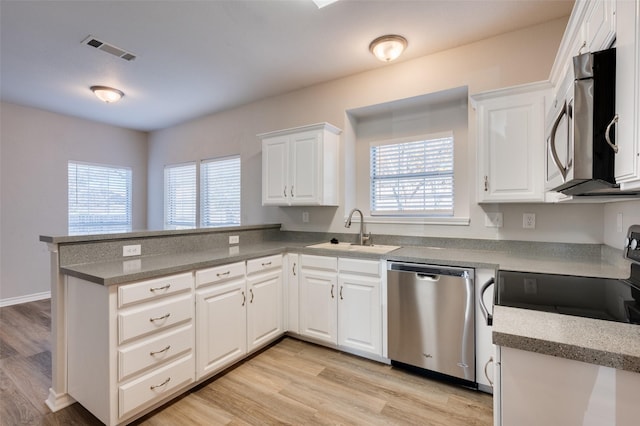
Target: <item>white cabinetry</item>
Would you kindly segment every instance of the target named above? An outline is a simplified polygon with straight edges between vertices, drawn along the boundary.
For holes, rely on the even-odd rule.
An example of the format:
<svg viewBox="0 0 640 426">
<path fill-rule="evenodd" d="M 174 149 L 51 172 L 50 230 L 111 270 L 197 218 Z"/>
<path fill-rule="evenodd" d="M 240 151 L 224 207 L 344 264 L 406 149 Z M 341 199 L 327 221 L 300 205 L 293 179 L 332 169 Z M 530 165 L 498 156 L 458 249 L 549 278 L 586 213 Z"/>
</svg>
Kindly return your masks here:
<svg viewBox="0 0 640 426">
<path fill-rule="evenodd" d="M 640 2 L 631 0 L 619 0 L 615 2 L 603 2 L 617 4 L 616 74 L 616 112 L 618 116 L 618 121 L 616 129 L 616 141 L 620 149 L 615 157 L 615 172 L 616 182 L 621 184 L 621 189 L 631 189 L 640 188 Z"/>
<path fill-rule="evenodd" d="M 247 328 L 248 350 L 250 352 L 265 345 L 279 337 L 283 333 L 282 294 L 282 254 L 247 261 L 247 288 L 248 292 L 247 319 Z"/>
<path fill-rule="evenodd" d="M 477 269 L 475 272 L 475 278 L 476 304 L 475 308 L 476 356 L 476 379 L 480 390 L 493 394 L 494 374 L 494 346 L 492 342 L 492 329 L 483 315 L 480 305 L 481 297 L 490 314 L 492 311 L 493 303 L 494 285 L 489 286 L 482 296 L 481 291 L 484 284 L 495 278 L 495 270 Z"/>
<path fill-rule="evenodd" d="M 299 310 L 300 314 L 300 334 L 319 342 L 337 344 L 337 259 L 333 257 L 327 257 L 303 254 L 299 256 L 301 265 L 299 278 L 300 300 Z"/>
<path fill-rule="evenodd" d="M 381 262 L 377 261 L 343 258 L 338 258 L 338 265 L 338 297 L 338 344 L 343 347 L 380 356 L 382 355 L 382 319 L 381 296 Z"/>
<path fill-rule="evenodd" d="M 289 253 L 285 255 L 284 270 L 284 274 L 287 278 L 285 295 L 284 299 L 285 303 L 284 313 L 285 317 L 285 327 L 286 331 L 297 334 L 300 332 L 299 323 L 299 255 L 295 253 Z"/>
<path fill-rule="evenodd" d="M 314 125 L 261 134 L 257 136 L 262 139 L 262 205 L 338 205 L 338 167 L 339 129 L 327 123 Z"/>
<path fill-rule="evenodd" d="M 637 402 L 637 391 L 640 387 L 640 374 L 572 360 L 504 347 L 499 347 L 501 360 L 500 369 L 500 412 L 494 413 L 495 418 L 502 421 L 495 424 L 524 426 L 545 425 L 606 425 L 629 426 L 636 425 L 640 416 L 640 406 Z"/>
<path fill-rule="evenodd" d="M 383 349 L 382 280 L 381 262 L 368 260 L 307 255 L 300 255 L 300 274 L 299 278 L 300 300 L 299 310 L 300 320 L 300 334 L 318 343 L 326 343 L 357 354 L 377 359 L 381 357 Z"/>
<path fill-rule="evenodd" d="M 232 264 L 196 271 L 197 348 L 197 375 L 199 379 L 217 372 L 244 357 L 247 352 L 247 332 L 245 262 L 240 262 Z"/>
<path fill-rule="evenodd" d="M 536 83 L 477 94 L 472 96 L 477 112 L 477 132 L 478 202 L 544 202 L 544 123 L 545 97 L 550 94 L 550 85 L 546 82 Z"/>
<path fill-rule="evenodd" d="M 195 380 L 193 273 L 185 273 L 130 284 L 107 286 L 95 284 L 73 277 L 67 277 L 68 390 L 70 396 L 80 403 L 107 425 L 119 424 L 154 405 L 167 400 L 190 385 Z"/>
</svg>

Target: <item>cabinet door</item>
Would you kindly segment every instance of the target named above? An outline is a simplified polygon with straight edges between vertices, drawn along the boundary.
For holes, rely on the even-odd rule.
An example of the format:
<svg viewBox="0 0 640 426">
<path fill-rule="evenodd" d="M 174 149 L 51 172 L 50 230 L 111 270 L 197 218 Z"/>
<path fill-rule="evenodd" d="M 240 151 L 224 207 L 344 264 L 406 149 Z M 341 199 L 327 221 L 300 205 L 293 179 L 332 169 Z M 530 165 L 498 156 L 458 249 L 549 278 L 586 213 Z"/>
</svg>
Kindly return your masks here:
<svg viewBox="0 0 640 426">
<path fill-rule="evenodd" d="M 287 287 L 286 296 L 285 314 L 287 318 L 286 325 L 286 330 L 295 333 L 299 333 L 299 263 L 298 254 L 290 253 L 286 255 L 287 260 L 286 265 Z"/>
<path fill-rule="evenodd" d="M 300 334 L 322 341 L 337 345 L 337 273 L 333 272 L 311 269 L 307 269 L 303 267 L 300 274 L 300 304 L 299 308 L 300 318 Z"/>
<path fill-rule="evenodd" d="M 285 136 L 266 139 L 262 141 L 262 201 L 263 205 L 287 205 L 290 201 L 288 182 L 288 155 L 289 150 L 288 137 Z"/>
<path fill-rule="evenodd" d="M 379 277 L 340 273 L 338 281 L 339 286 L 338 295 L 338 341 L 339 345 L 381 356 L 382 352 L 382 339 L 381 302 L 380 293 L 381 281 Z"/>
<path fill-rule="evenodd" d="M 276 268 L 269 271 L 248 276 L 247 281 L 247 301 L 248 305 L 247 310 L 247 330 L 248 352 L 268 343 L 283 334 L 282 319 L 282 268 Z"/>
<path fill-rule="evenodd" d="M 640 407 L 637 402 L 637 391 L 640 387 L 640 374 L 582 362 L 505 347 L 501 347 L 501 387 L 500 392 L 502 425 L 536 426 L 541 425 L 607 425 L 628 426 L 637 425 L 640 417 Z"/>
<path fill-rule="evenodd" d="M 297 134 L 291 135 L 290 142 L 290 182 L 290 186 L 291 204 L 319 204 L 321 197 L 319 185 L 319 174 L 321 157 L 319 153 L 321 142 L 321 131 L 310 131 Z"/>
<path fill-rule="evenodd" d="M 246 336 L 247 324 L 246 305 L 248 301 L 245 289 L 245 277 L 231 280 L 223 284 L 219 284 L 201 288 L 196 292 L 197 314 L 197 373 L 198 379 L 221 370 L 235 361 L 242 358 L 247 352 L 247 340 Z"/>
<path fill-rule="evenodd" d="M 544 105 L 545 96 L 548 92 L 548 87 L 527 92 L 510 95 L 508 90 L 500 91 L 494 98 L 483 100 L 478 103 L 478 181 L 479 187 L 478 198 L 479 202 L 535 202 L 544 200 Z"/>
<path fill-rule="evenodd" d="M 640 77 L 640 4 L 636 1 L 618 0 L 617 5 L 616 76 L 616 112 L 619 118 L 616 128 L 616 139 L 619 149 L 615 157 L 615 177 L 617 183 L 621 183 L 622 189 L 630 189 L 640 187 L 640 109 Z"/>
<path fill-rule="evenodd" d="M 488 325 L 485 318 L 482 313 L 480 306 L 481 297 L 480 292 L 483 285 L 491 279 L 495 277 L 495 271 L 479 269 L 475 271 L 475 287 L 476 295 L 475 318 L 476 346 L 476 379 L 479 385 L 480 390 L 493 394 L 494 374 L 494 347 L 492 341 L 492 327 Z M 482 299 L 491 314 L 493 307 L 494 284 L 485 291 Z"/>
</svg>

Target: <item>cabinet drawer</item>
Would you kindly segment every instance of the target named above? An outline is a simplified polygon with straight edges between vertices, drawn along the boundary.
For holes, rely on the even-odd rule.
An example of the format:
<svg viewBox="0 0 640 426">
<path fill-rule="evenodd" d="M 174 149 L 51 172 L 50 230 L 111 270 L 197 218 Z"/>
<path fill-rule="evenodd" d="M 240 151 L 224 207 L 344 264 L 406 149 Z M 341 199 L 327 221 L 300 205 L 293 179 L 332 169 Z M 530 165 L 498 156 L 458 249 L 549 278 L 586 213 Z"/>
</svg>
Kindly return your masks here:
<svg viewBox="0 0 640 426">
<path fill-rule="evenodd" d="M 320 269 L 337 272 L 337 258 L 333 257 L 320 256 L 312 255 L 301 255 L 300 260 L 301 267 L 305 268 L 309 268 Z"/>
<path fill-rule="evenodd" d="M 189 294 L 165 300 L 139 308 L 118 313 L 118 335 L 120 344 L 139 336 L 166 329 L 172 326 L 189 320 L 193 317 L 194 301 L 192 294 Z"/>
<path fill-rule="evenodd" d="M 157 298 L 191 289 L 193 284 L 193 274 L 190 272 L 182 274 L 163 277 L 131 284 L 123 285 L 118 288 L 118 306 L 123 307 L 134 303 L 151 300 Z"/>
<path fill-rule="evenodd" d="M 186 357 L 181 358 L 138 379 L 125 384 L 119 387 L 118 391 L 119 405 L 119 413 L 120 419 L 138 409 L 142 409 L 144 405 L 149 405 L 157 400 L 169 395 L 174 391 L 187 384 L 194 381 L 194 356 L 191 354 Z"/>
<path fill-rule="evenodd" d="M 167 361 L 175 358 L 193 349 L 194 339 L 194 326 L 190 323 L 188 326 L 167 332 L 155 337 L 147 339 L 140 343 L 124 348 L 118 349 L 118 362 L 119 382 L 132 375 L 150 367 L 161 365 Z"/>
<path fill-rule="evenodd" d="M 375 261 L 358 259 L 346 258 L 338 258 L 338 268 L 341 273 L 347 272 L 348 273 L 364 274 L 379 277 L 380 275 L 380 261 Z"/>
<path fill-rule="evenodd" d="M 245 262 L 238 262 L 232 264 L 224 265 L 212 268 L 196 271 L 196 287 L 213 283 L 224 281 L 236 277 L 245 275 Z"/>
<path fill-rule="evenodd" d="M 247 261 L 247 274 L 250 274 L 266 270 L 282 267 L 282 255 L 276 255 L 272 256 L 256 259 L 252 259 Z"/>
</svg>

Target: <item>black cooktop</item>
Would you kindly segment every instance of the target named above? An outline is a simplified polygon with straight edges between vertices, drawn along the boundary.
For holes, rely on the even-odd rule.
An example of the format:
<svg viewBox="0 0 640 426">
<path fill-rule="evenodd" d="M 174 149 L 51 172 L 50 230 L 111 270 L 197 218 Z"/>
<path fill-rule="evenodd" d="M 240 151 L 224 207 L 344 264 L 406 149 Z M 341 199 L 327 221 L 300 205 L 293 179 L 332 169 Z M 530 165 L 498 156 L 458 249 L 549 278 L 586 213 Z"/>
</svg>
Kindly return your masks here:
<svg viewBox="0 0 640 426">
<path fill-rule="evenodd" d="M 571 315 L 627 323 L 640 324 L 640 283 L 635 281 L 600 278 L 557 275 L 507 271 L 499 271 L 495 294 L 495 304 L 498 305 Z M 640 269 L 639 265 L 633 264 L 632 269 Z"/>
</svg>

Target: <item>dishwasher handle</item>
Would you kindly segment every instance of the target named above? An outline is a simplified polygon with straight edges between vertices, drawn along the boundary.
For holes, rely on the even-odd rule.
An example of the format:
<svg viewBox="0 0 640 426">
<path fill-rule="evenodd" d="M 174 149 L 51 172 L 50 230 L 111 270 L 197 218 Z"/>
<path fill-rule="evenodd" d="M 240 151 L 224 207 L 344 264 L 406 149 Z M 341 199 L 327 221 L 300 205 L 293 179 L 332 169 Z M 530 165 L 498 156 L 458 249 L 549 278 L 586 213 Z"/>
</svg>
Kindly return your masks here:
<svg viewBox="0 0 640 426">
<path fill-rule="evenodd" d="M 493 316 L 488 310 L 486 305 L 484 301 L 484 294 L 489 287 L 495 283 L 495 279 L 493 277 L 483 284 L 480 290 L 479 295 L 479 305 L 486 322 L 486 326 L 492 326 Z"/>
</svg>

